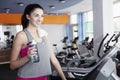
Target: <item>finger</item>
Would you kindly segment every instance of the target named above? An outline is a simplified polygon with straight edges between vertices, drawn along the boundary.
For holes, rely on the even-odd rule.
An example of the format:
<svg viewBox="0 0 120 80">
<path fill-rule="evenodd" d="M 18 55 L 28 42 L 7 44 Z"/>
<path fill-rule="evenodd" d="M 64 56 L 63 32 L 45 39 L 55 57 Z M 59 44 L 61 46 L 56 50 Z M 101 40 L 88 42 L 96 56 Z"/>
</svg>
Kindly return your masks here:
<svg viewBox="0 0 120 80">
<path fill-rule="evenodd" d="M 35 54 L 36 52 L 37 54 L 36 49 L 31 49 L 30 54 Z"/>
<path fill-rule="evenodd" d="M 37 53 L 38 52 L 32 52 L 31 55 L 33 55 Z"/>
</svg>

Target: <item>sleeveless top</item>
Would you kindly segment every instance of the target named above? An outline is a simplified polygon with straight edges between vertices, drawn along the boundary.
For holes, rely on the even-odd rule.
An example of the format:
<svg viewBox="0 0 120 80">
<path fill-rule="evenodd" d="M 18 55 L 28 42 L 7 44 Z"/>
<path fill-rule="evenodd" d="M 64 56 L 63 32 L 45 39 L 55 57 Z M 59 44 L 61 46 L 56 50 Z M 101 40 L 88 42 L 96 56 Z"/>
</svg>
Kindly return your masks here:
<svg viewBox="0 0 120 80">
<path fill-rule="evenodd" d="M 51 74 L 51 70 L 50 57 L 50 50 L 46 42 L 46 40 L 44 36 L 42 38 L 42 42 L 38 43 L 40 42 L 37 42 L 37 46 L 39 57 L 39 62 L 35 63 L 32 63 L 30 60 L 25 64 L 19 68 L 18 72 L 18 76 L 22 78 L 33 78 L 42 76 L 49 75 Z M 33 38 L 29 32 L 29 31 L 26 30 L 28 29 L 24 29 L 24 31 L 26 34 L 29 42 L 33 40 Z"/>
</svg>

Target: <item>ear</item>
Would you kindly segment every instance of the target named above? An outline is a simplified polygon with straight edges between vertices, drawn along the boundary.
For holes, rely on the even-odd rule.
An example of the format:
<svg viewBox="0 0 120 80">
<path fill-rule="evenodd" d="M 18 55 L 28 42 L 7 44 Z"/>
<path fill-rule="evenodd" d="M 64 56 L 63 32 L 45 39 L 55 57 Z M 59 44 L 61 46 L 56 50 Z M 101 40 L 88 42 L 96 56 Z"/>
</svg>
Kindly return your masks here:
<svg viewBox="0 0 120 80">
<path fill-rule="evenodd" d="M 29 21 L 30 19 L 29 15 L 26 15 L 26 17 Z"/>
</svg>

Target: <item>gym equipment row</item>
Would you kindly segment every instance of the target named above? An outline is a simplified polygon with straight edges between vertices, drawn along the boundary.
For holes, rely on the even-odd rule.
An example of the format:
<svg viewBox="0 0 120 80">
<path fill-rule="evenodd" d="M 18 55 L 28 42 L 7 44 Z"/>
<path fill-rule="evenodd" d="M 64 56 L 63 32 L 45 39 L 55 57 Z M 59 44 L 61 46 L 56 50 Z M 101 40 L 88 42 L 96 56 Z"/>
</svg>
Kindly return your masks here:
<svg viewBox="0 0 120 80">
<path fill-rule="evenodd" d="M 81 80 L 120 80 L 119 76 L 117 74 L 116 64 L 120 62 L 118 58 L 115 56 L 119 55 L 117 53 L 119 52 L 120 48 L 120 46 L 118 42 L 118 39 L 120 35 L 120 33 L 116 34 L 118 35 L 113 34 L 113 35 L 106 43 L 104 42 L 109 35 L 110 34 L 106 34 L 105 36 L 100 43 L 99 47 L 98 48 L 97 56 L 94 55 L 93 43 L 93 39 L 92 39 L 90 44 L 89 44 L 88 44 L 87 39 L 84 41 L 83 41 L 82 45 L 86 45 L 84 46 L 88 49 L 86 50 L 92 51 L 87 53 L 89 54 L 83 56 L 83 55 L 80 54 L 80 51 L 78 47 L 78 46 L 80 45 L 76 45 L 77 47 L 75 48 L 66 45 L 63 49 L 67 51 L 63 52 L 65 53 L 65 55 L 61 54 L 60 56 L 60 53 L 55 56 L 59 59 L 59 60 L 61 64 L 62 68 L 64 72 L 68 79 L 69 78 L 71 80 L 73 79 L 78 80 L 76 79 Z M 101 49 L 104 45 L 104 50 L 102 57 L 100 54 Z M 53 75 L 51 76 L 58 76 L 57 72 L 54 69 L 53 71 Z M 76 42 L 78 39 L 78 37 L 74 39 L 72 43 L 75 43 L 76 44 Z M 70 53 L 71 51 L 72 53 L 72 58 L 68 58 L 68 56 Z M 110 45 L 110 43 L 115 43 L 112 45 Z M 68 38 L 66 36 L 66 38 L 64 40 Z M 55 45 L 54 45 L 55 47 L 57 46 Z M 88 45 L 90 46 L 88 48 Z"/>
</svg>

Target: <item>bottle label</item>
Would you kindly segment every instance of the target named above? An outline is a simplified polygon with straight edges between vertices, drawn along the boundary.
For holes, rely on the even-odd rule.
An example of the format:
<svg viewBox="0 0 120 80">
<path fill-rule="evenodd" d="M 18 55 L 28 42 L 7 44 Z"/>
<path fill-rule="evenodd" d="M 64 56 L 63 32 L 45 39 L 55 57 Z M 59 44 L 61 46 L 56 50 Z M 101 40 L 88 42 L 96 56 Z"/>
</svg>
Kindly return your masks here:
<svg viewBox="0 0 120 80">
<path fill-rule="evenodd" d="M 31 56 L 31 62 L 34 63 L 39 62 L 39 58 L 37 54 L 35 54 Z"/>
</svg>

